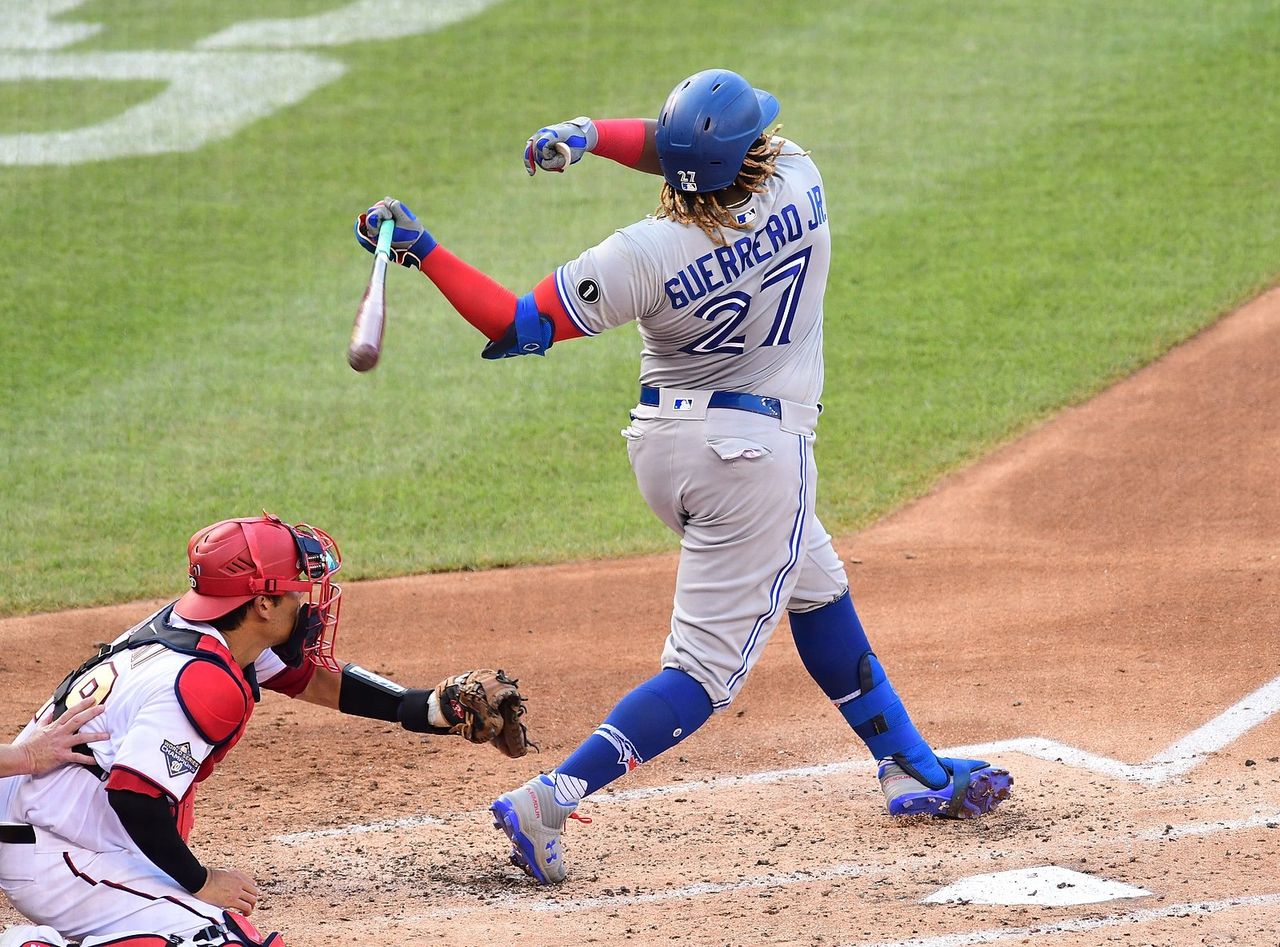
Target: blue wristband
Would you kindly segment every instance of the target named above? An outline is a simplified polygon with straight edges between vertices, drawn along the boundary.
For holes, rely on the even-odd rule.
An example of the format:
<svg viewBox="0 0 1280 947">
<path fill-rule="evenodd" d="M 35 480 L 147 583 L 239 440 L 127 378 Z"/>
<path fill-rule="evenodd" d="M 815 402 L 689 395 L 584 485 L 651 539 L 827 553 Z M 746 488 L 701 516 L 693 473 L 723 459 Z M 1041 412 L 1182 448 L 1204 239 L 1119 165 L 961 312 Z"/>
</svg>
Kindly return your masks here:
<svg viewBox="0 0 1280 947">
<path fill-rule="evenodd" d="M 404 252 L 417 258 L 420 264 L 422 260 L 438 246 L 438 244 L 429 231 L 424 228 L 421 234 L 415 242 Z"/>
</svg>

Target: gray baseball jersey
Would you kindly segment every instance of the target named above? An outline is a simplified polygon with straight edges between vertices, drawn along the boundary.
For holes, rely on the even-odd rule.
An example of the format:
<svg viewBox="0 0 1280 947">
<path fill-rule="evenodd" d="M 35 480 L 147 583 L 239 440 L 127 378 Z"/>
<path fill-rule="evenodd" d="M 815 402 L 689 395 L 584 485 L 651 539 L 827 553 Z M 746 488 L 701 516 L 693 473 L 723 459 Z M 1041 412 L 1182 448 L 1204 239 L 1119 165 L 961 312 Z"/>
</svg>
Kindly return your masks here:
<svg viewBox="0 0 1280 947">
<path fill-rule="evenodd" d="M 821 179 L 815 164 L 794 144 L 784 139 L 775 174 L 764 191 L 735 211 L 752 229 L 743 233 L 728 232 L 728 246 L 718 246 L 696 227 L 650 217 L 618 231 L 555 272 L 560 298 L 574 324 L 589 336 L 636 319 L 644 345 L 639 381 L 648 386 L 751 392 L 816 405 L 823 382 L 822 339 L 823 300 L 830 259 L 830 239 Z"/>
<path fill-rule="evenodd" d="M 766 190 L 734 210 L 750 230 L 729 233 L 727 246 L 719 246 L 697 227 L 651 217 L 625 228 L 555 271 L 559 297 L 576 326 L 589 336 L 636 319 L 644 344 L 639 382 L 649 389 L 623 433 L 640 490 L 653 511 L 680 536 L 682 549 L 670 632 L 662 665 L 682 669 L 704 685 L 717 712 L 730 705 L 785 609 L 805 611 L 834 601 L 848 587 L 844 569 L 814 511 L 817 477 L 812 448 L 823 379 L 823 301 L 830 260 L 830 237 L 821 178 L 812 160 L 786 140 Z M 757 398 L 725 408 L 715 392 L 747 393 Z M 776 414 L 757 410 L 761 398 L 775 399 Z"/>
</svg>

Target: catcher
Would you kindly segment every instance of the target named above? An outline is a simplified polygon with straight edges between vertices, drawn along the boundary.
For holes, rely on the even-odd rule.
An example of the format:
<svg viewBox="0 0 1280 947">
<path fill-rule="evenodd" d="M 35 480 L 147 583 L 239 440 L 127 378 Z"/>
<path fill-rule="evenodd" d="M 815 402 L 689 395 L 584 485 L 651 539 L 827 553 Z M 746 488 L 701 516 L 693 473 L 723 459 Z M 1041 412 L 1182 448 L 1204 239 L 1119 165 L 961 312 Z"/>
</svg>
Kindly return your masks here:
<svg viewBox="0 0 1280 947">
<path fill-rule="evenodd" d="M 166 947 L 181 943 L 284 946 L 279 934 L 262 935 L 246 920 L 260 896 L 253 879 L 237 868 L 205 865 L 187 845 L 196 788 L 241 738 L 263 688 L 358 716 L 398 723 L 413 733 L 457 734 L 475 743 L 489 743 L 511 758 L 528 752 L 523 696 L 503 671 L 479 670 L 449 677 L 432 689 L 405 688 L 353 664 L 340 665 L 333 656 L 342 589 L 331 580 L 342 562 L 337 545 L 325 531 L 303 524 L 292 526 L 265 512 L 261 517 L 225 520 L 195 532 L 188 544 L 190 592 L 140 622 L 69 673 L 24 731 L 21 740 L 69 712 L 83 714 L 87 700 L 103 708 L 100 724 L 107 734 L 86 734 L 73 760 L 41 775 L 15 775 L 0 780 L 0 885 L 16 909 L 38 926 L 10 927 L 0 944 L 61 946 L 74 939 L 85 947 Z"/>
</svg>

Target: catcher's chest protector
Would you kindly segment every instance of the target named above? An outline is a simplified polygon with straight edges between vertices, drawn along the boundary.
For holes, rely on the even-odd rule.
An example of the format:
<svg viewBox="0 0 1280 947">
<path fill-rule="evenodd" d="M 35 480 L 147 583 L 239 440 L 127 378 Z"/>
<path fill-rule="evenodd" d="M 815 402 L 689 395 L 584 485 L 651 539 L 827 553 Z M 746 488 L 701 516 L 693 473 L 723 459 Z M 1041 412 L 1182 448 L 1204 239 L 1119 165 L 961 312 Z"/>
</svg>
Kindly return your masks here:
<svg viewBox="0 0 1280 947">
<path fill-rule="evenodd" d="M 55 691 L 51 701 L 56 720 L 71 705 L 92 697 L 92 693 L 72 693 L 73 686 L 95 667 L 127 650 L 158 645 L 195 659 L 183 669 L 175 683 L 176 694 L 191 722 L 215 747 L 202 764 L 195 778 L 196 783 L 205 780 L 242 736 L 260 694 L 257 686 L 236 663 L 229 650 L 214 637 L 194 630 L 177 627 L 170 623 L 174 608 L 171 604 L 140 624 L 124 639 L 114 644 L 102 646 L 98 653 L 68 675 Z M 102 780 L 107 776 L 97 765 L 85 765 Z M 211 712 L 208 694 L 213 690 L 220 696 Z M 93 755 L 88 745 L 80 745 L 76 751 Z"/>
</svg>

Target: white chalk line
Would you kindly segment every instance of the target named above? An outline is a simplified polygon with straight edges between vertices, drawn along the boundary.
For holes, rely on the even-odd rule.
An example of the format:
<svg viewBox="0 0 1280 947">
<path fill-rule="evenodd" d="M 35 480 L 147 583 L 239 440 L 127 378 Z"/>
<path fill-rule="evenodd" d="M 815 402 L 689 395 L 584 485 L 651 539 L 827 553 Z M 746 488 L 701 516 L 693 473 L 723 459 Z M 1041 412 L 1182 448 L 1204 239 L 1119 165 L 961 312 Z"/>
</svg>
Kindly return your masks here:
<svg viewBox="0 0 1280 947">
<path fill-rule="evenodd" d="M 1202 836 L 1259 828 L 1280 828 L 1280 809 L 1257 813 L 1247 818 L 1228 820 L 1219 820 L 1173 824 L 1161 829 L 1151 829 L 1137 833 L 1135 839 L 1146 840 L 1176 839 L 1185 837 Z"/>
<path fill-rule="evenodd" d="M 406 917 L 398 917 L 398 921 L 411 922 L 478 914 L 515 905 L 528 911 L 571 913 L 607 908 L 618 909 L 748 890 L 771 890 L 848 878 L 915 870 L 918 866 L 896 859 L 872 864 L 843 863 L 791 872 L 743 876 L 731 882 L 705 882 L 659 891 L 629 894 L 614 894 L 580 898 L 533 900 L 535 889 L 492 896 L 480 904 L 461 903 Z M 1072 838 L 1058 836 L 1058 842 L 1088 849 L 1106 845 L 1116 839 L 1138 841 L 1160 841 L 1192 836 L 1206 836 L 1268 826 L 1280 822 L 1280 810 L 1258 813 L 1248 818 L 1236 820 L 1191 822 L 1129 834 L 1121 833 L 1108 837 L 1093 833 L 1081 833 Z M 1013 859 L 1017 853 L 1009 850 L 983 847 L 983 860 L 997 863 L 1004 859 Z M 459 895 L 469 899 L 474 897 L 474 890 L 459 888 Z M 315 837 L 332 837 L 331 833 L 298 833 Z M 289 839 L 297 836 L 282 836 L 274 840 Z M 407 823 L 415 820 L 395 820 Z"/>
<path fill-rule="evenodd" d="M 1008 940 L 1087 932 L 1109 927 L 1162 920 L 1168 918 L 1209 915 L 1240 907 L 1280 905 L 1280 892 L 1210 901 L 1189 902 L 1158 908 L 1150 908 L 1093 918 L 1081 918 L 1030 927 L 1011 928 L 1006 927 L 895 941 L 859 942 L 847 947 L 966 947 Z"/>
<path fill-rule="evenodd" d="M 196 44 L 198 49 L 186 51 L 142 50 L 111 52 L 61 51 L 101 31 L 101 24 L 53 22 L 52 17 L 80 7 L 85 0 L 0 0 L 0 82 L 93 81 L 162 81 L 166 86 L 151 98 L 97 122 L 67 130 L 0 134 L 0 166 L 63 166 L 111 159 L 194 151 L 211 142 L 227 139 L 248 125 L 302 101 L 319 88 L 340 78 L 347 69 L 343 63 L 302 49 L 315 46 L 330 47 L 371 40 L 385 40 L 437 31 L 483 12 L 499 0 L 354 0 L 341 8 L 310 17 L 240 22 Z"/>
<path fill-rule="evenodd" d="M 57 49 L 80 42 L 101 32 L 103 24 L 54 22 L 53 18 L 82 5 L 84 0 L 0 0 L 0 49 L 39 50 Z"/>
<path fill-rule="evenodd" d="M 344 7 L 307 17 L 280 19 L 256 19 L 237 23 L 197 43 L 200 49 L 250 48 L 285 48 L 346 45 L 357 42 L 393 39 L 436 31 L 481 13 L 499 0 L 355 0 Z"/>
<path fill-rule="evenodd" d="M 99 123 L 65 131 L 0 134 L 0 165 L 67 165 L 122 157 L 190 151 L 232 135 L 241 128 L 296 103 L 344 74 L 345 65 L 306 52 L 132 52 L 88 53 L 0 53 L 0 82 L 60 79 L 117 81 L 134 80 L 164 80 L 167 86 L 151 98 Z"/>
<path fill-rule="evenodd" d="M 1157 786 L 1190 772 L 1210 755 L 1226 747 L 1280 711 L 1280 676 L 1249 693 L 1225 711 L 1141 764 L 1129 764 L 1054 741 L 1041 738 L 1025 738 L 948 750 L 945 755 L 965 754 L 992 755 L 1004 752 L 1015 752 L 1092 771 L 1118 779 L 1150 786 Z"/>
<path fill-rule="evenodd" d="M 365 824 L 339 826 L 329 829 L 315 830 L 272 836 L 268 841 L 290 845 L 294 845 L 314 840 L 377 832 L 411 829 L 429 825 L 446 825 L 446 819 L 428 815 L 420 815 Z"/>
<path fill-rule="evenodd" d="M 397 922 L 415 922 L 480 913 L 496 908 L 519 904 L 521 911 L 570 913 L 608 908 L 620 908 L 691 899 L 704 896 L 750 890 L 772 890 L 799 884 L 819 883 L 871 874 L 882 875 L 894 870 L 896 866 L 841 863 L 822 868 L 740 877 L 731 882 L 705 882 L 659 891 L 631 894 L 619 894 L 577 898 L 550 898 L 532 901 L 528 892 L 516 892 L 487 899 L 482 905 L 462 904 L 455 907 L 443 907 L 408 917 L 396 917 Z"/>
<path fill-rule="evenodd" d="M 1194 769 L 1212 753 L 1224 748 L 1280 711 L 1280 676 L 1250 693 L 1222 713 L 1141 764 L 1130 764 L 1045 738 L 1030 737 L 950 748 L 939 751 L 944 756 L 989 758 L 1012 752 L 1083 769 L 1122 780 L 1154 787 Z M 826 777 L 874 768 L 869 760 L 852 760 L 831 763 L 687 781 L 661 786 L 640 788 L 591 796 L 592 804 L 627 802 L 754 785 L 764 785 L 791 780 Z M 353 825 L 329 830 L 322 837 L 394 829 L 401 820 Z"/>
</svg>

